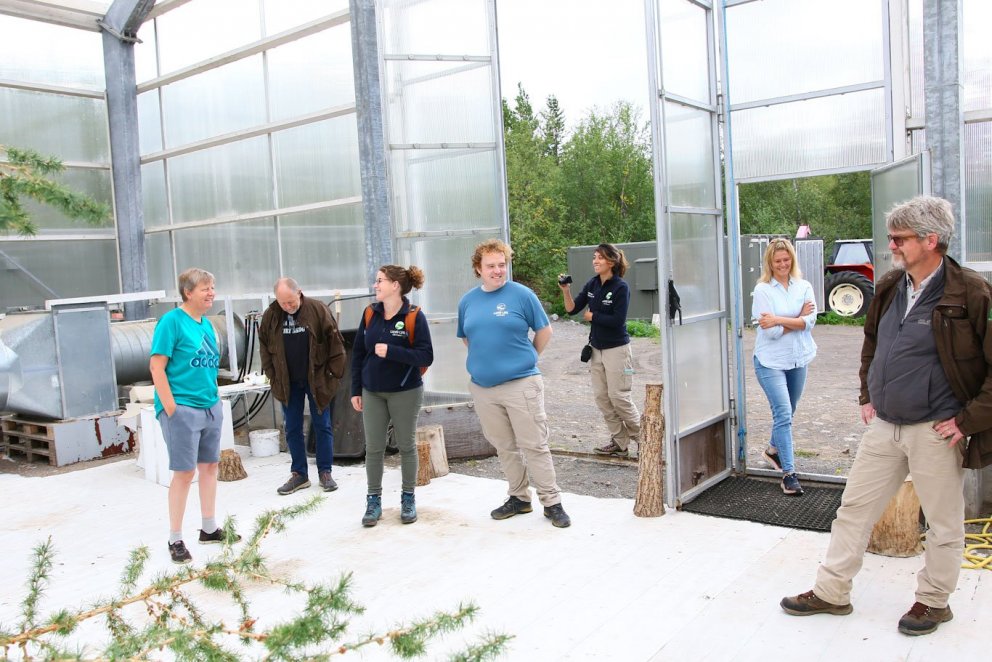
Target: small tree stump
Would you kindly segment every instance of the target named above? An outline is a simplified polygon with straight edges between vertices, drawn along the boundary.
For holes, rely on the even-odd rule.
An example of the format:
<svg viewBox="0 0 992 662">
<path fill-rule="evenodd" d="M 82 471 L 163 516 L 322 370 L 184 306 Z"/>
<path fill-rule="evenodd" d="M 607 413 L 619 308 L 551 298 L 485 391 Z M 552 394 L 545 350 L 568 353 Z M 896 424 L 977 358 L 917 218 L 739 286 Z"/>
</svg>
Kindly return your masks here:
<svg viewBox="0 0 992 662">
<path fill-rule="evenodd" d="M 662 384 L 647 384 L 644 410 L 641 427 L 641 439 L 638 446 L 638 479 L 634 510 L 635 517 L 657 517 L 665 514 L 663 481 L 664 477 L 663 444 L 665 433 L 665 422 L 661 407 L 662 403 L 663 388 Z"/>
<path fill-rule="evenodd" d="M 444 476 L 449 473 L 449 469 L 445 444 L 443 427 L 440 425 L 430 425 L 418 428 L 416 432 L 417 444 L 425 443 L 429 444 L 430 450 L 430 457 L 429 462 L 431 471 L 430 478 L 435 478 Z"/>
<path fill-rule="evenodd" d="M 919 555 L 923 549 L 920 534 L 919 520 L 921 507 L 910 476 L 890 501 L 885 511 L 872 530 L 867 550 L 876 554 L 894 557 L 907 557 Z"/>
<path fill-rule="evenodd" d="M 239 454 L 233 449 L 223 449 L 221 453 L 218 472 L 218 480 L 226 482 L 240 480 L 246 478 L 247 474 L 242 462 Z"/>
<path fill-rule="evenodd" d="M 418 440 L 416 445 L 418 461 L 417 478 L 416 485 L 419 486 L 429 485 L 431 478 L 431 445 L 427 442 L 423 442 Z"/>
</svg>

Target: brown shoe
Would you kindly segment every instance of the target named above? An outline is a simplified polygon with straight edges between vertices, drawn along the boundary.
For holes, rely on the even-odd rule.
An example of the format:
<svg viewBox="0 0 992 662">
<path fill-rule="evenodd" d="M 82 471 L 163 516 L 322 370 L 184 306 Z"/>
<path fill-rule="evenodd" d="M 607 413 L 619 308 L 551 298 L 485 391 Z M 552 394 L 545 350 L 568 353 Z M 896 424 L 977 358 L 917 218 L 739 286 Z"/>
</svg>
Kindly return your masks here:
<svg viewBox="0 0 992 662">
<path fill-rule="evenodd" d="M 917 601 L 912 606 L 908 612 L 899 620 L 898 630 L 904 634 L 912 636 L 924 635 L 934 632 L 941 623 L 952 620 L 953 616 L 950 607 L 938 608 L 929 606 Z"/>
<path fill-rule="evenodd" d="M 628 451 L 619 447 L 619 446 L 616 442 L 611 440 L 609 443 L 601 447 L 594 448 L 594 452 L 597 454 L 606 455 L 614 455 L 624 457 L 628 456 Z"/>
<path fill-rule="evenodd" d="M 839 605 L 826 602 L 817 597 L 812 590 L 793 597 L 786 597 L 781 600 L 780 605 L 785 612 L 791 615 L 802 616 L 826 613 L 837 615 L 848 615 L 854 610 L 851 604 Z"/>
</svg>

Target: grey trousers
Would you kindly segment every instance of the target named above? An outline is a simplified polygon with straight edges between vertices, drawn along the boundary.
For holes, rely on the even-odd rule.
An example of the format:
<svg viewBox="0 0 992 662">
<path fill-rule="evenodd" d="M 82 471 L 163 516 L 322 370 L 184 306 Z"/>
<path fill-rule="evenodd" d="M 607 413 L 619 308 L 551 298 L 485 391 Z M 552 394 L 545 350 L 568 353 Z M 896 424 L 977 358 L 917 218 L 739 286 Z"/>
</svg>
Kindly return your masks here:
<svg viewBox="0 0 992 662">
<path fill-rule="evenodd" d="M 395 392 L 373 392 L 363 388 L 362 395 L 363 417 L 366 447 L 366 467 L 368 494 L 382 494 L 382 483 L 384 454 L 387 443 L 387 430 L 389 423 L 393 424 L 395 439 L 401 455 L 402 491 L 414 492 L 418 467 L 416 444 L 416 430 L 418 417 L 423 398 L 423 386 L 412 389 Z"/>
</svg>

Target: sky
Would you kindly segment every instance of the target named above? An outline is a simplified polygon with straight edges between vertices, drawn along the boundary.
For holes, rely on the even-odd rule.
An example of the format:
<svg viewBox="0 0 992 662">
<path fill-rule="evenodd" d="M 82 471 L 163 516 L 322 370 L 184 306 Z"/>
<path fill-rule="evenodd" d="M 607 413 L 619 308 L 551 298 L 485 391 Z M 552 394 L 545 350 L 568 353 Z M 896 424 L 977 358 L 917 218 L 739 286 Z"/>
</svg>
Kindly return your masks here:
<svg viewBox="0 0 992 662">
<path fill-rule="evenodd" d="M 496 7 L 502 94 L 512 104 L 517 92 L 517 82 L 522 83 L 536 111 L 542 110 L 548 95 L 555 94 L 564 112 L 567 126 L 572 129 L 594 107 L 606 110 L 619 100 L 630 101 L 640 108 L 642 121 L 649 117 L 649 94 L 643 0 L 496 0 Z"/>
</svg>

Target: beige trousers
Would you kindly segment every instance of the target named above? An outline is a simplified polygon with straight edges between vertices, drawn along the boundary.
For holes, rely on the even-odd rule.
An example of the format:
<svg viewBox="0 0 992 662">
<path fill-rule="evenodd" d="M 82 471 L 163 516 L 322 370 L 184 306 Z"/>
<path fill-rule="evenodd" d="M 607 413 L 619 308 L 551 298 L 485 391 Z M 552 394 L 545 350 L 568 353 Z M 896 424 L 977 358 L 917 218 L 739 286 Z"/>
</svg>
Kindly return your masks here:
<svg viewBox="0 0 992 662">
<path fill-rule="evenodd" d="M 640 414 L 632 399 L 632 380 L 633 370 L 631 347 L 629 343 L 621 346 L 603 350 L 593 349 L 590 365 L 591 381 L 596 403 L 603 416 L 612 440 L 622 449 L 627 450 L 631 441 L 638 441 L 640 430 Z"/>
<path fill-rule="evenodd" d="M 924 566 L 917 575 L 916 601 L 937 608 L 946 607 L 949 595 L 955 590 L 962 561 L 964 542 L 964 511 L 962 454 L 958 444 L 952 447 L 932 429 L 932 422 L 909 425 L 892 425 L 875 416 L 864 435 L 849 476 L 835 520 L 826 556 L 818 571 L 814 592 L 819 598 L 834 604 L 849 604 L 853 577 L 860 571 L 872 528 L 909 473 L 929 526 L 926 536 Z"/>
<path fill-rule="evenodd" d="M 542 376 L 537 375 L 510 381 L 493 387 L 482 387 L 473 383 L 468 384 L 484 435 L 495 448 L 508 483 L 508 494 L 528 502 L 532 501 L 529 486 L 533 484 L 542 506 L 550 506 L 562 502 L 548 443 L 549 435 L 544 404 L 544 389 Z"/>
</svg>

